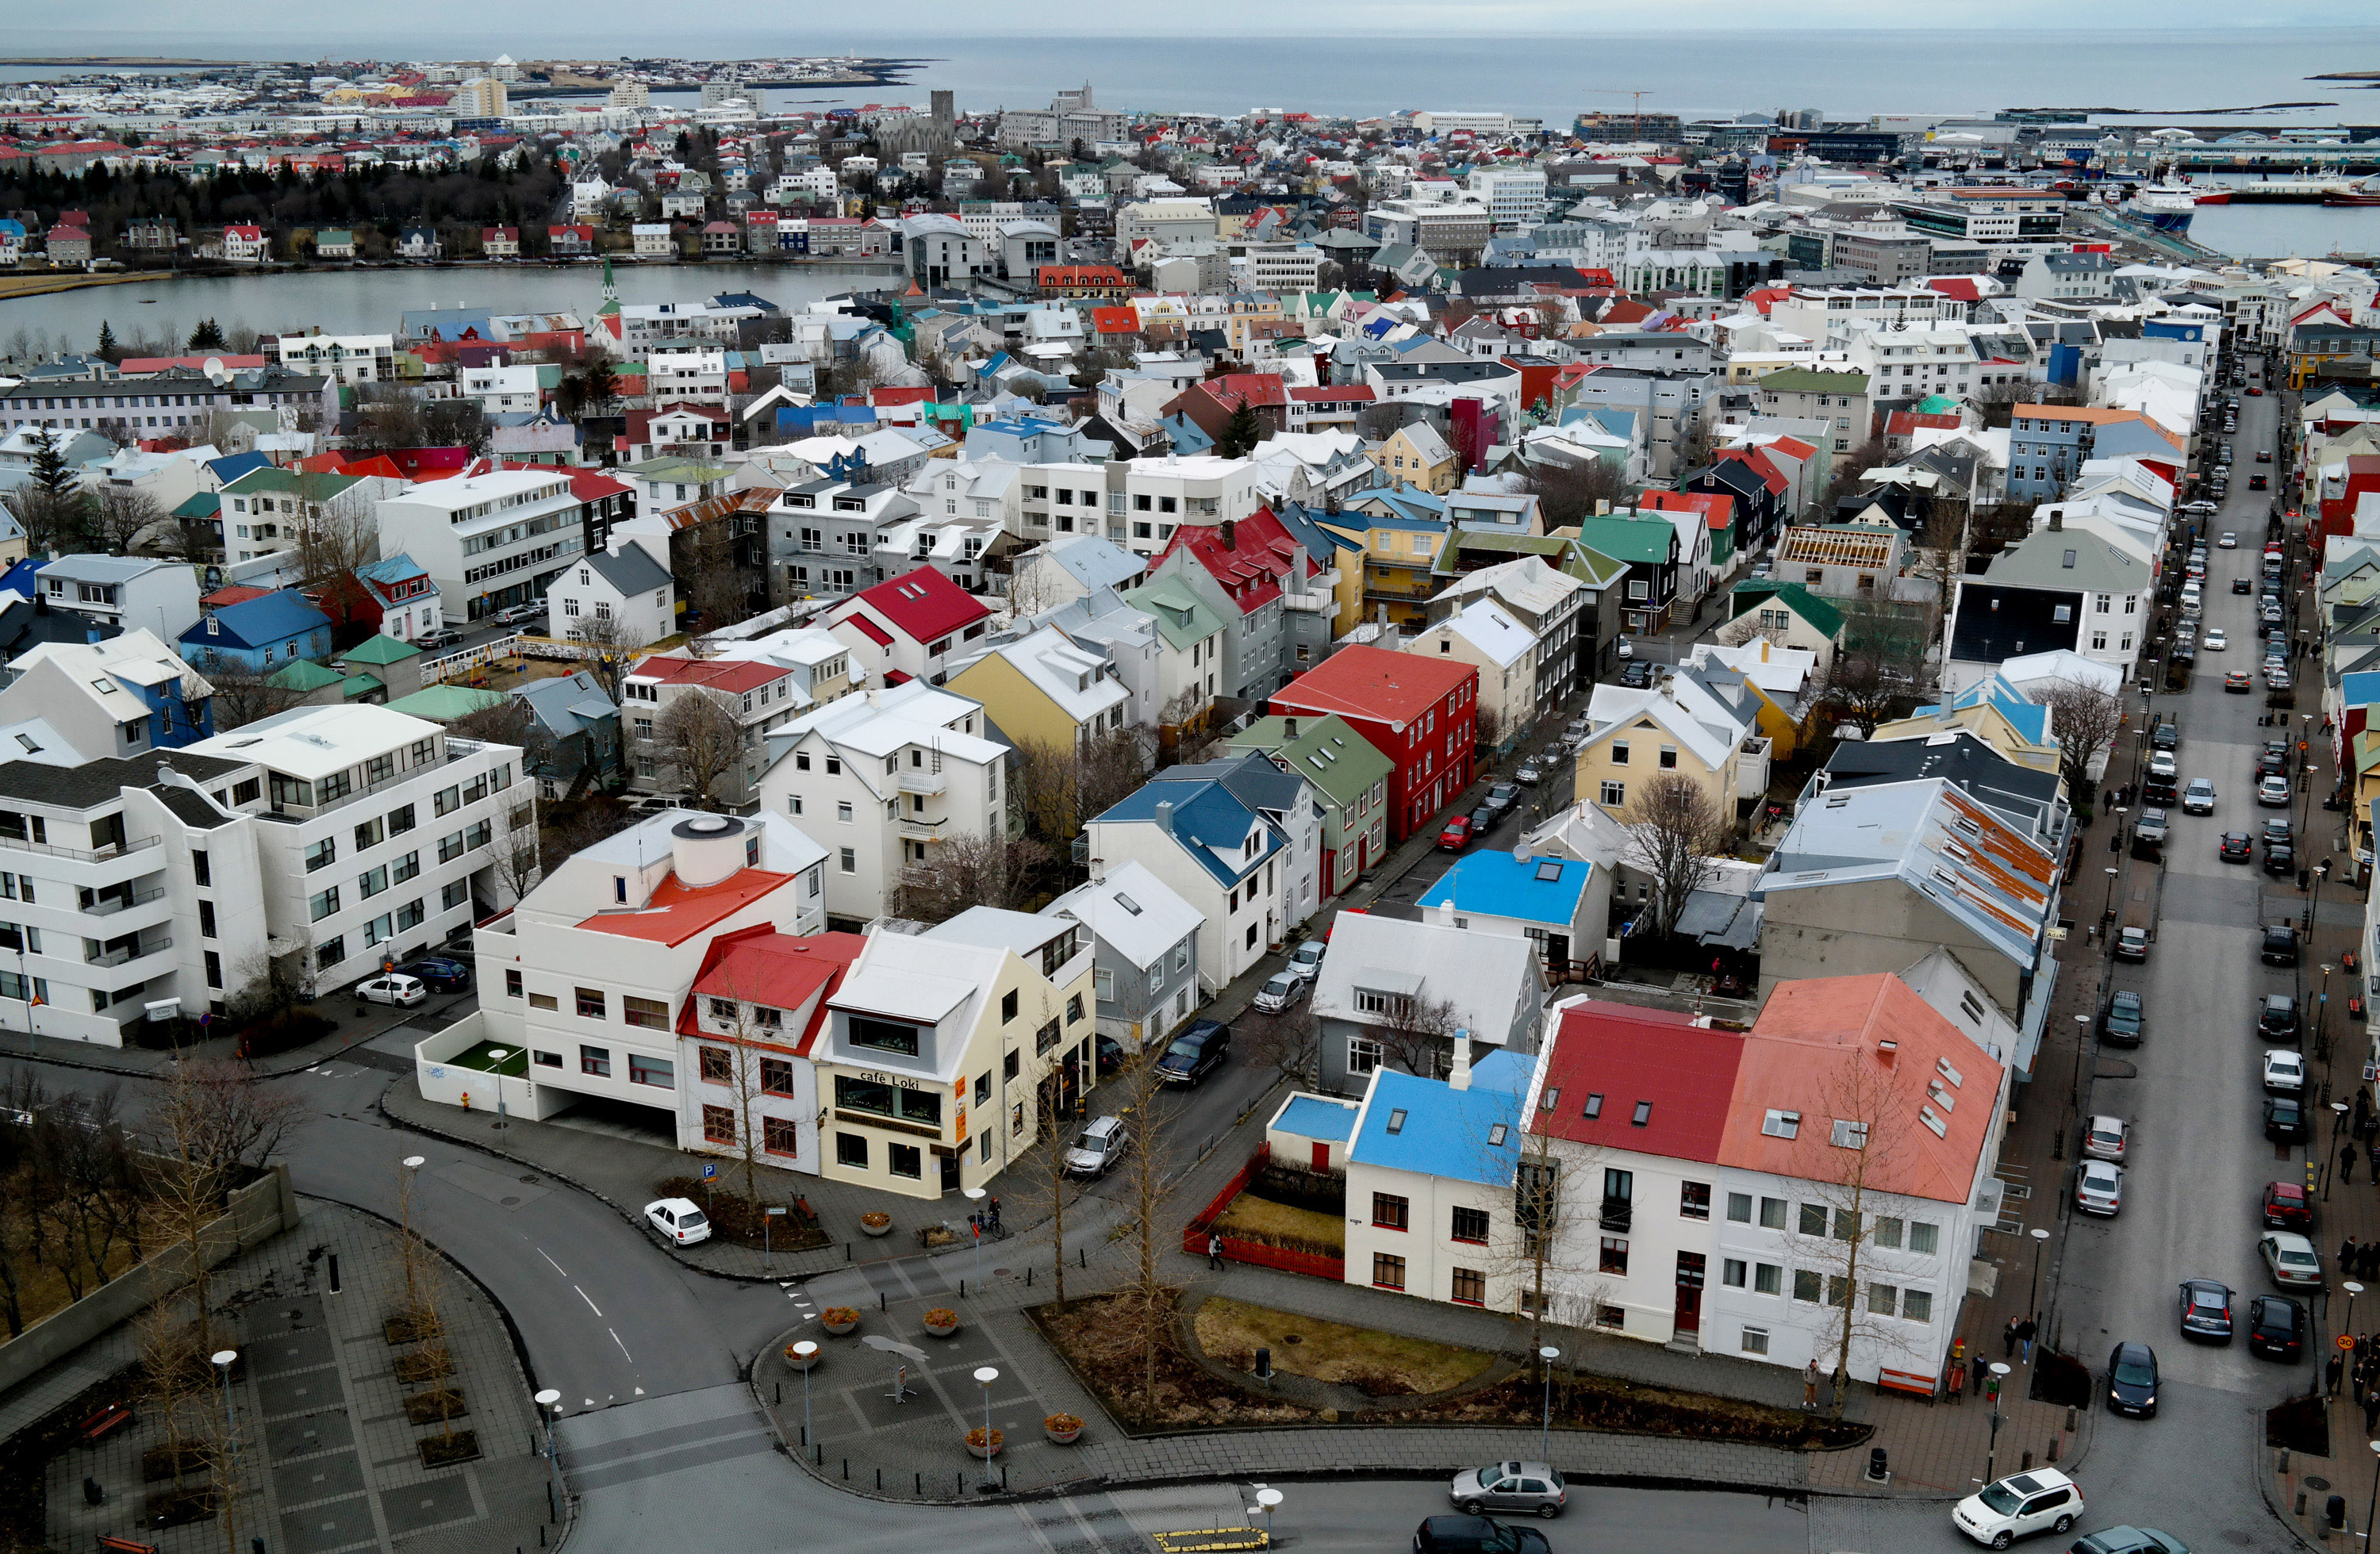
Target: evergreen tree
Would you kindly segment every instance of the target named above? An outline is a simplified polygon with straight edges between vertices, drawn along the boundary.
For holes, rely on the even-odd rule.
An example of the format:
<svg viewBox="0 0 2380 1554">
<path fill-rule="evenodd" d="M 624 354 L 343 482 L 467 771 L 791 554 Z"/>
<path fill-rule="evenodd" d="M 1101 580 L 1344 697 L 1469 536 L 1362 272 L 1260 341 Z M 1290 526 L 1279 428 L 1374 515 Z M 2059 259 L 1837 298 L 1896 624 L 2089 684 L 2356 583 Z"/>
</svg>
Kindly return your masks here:
<svg viewBox="0 0 2380 1554">
<path fill-rule="evenodd" d="M 117 343 L 109 322 L 103 319 L 97 344 L 96 353 L 101 358 L 113 362 L 118 359 L 120 354 Z"/>
<path fill-rule="evenodd" d="M 193 352 L 223 349 L 226 339 L 215 320 L 210 318 L 200 322 L 188 337 L 187 349 Z"/>
<path fill-rule="evenodd" d="M 1217 443 L 1215 453 L 1223 457 L 1245 457 L 1263 441 L 1264 431 L 1253 407 L 1244 395 L 1234 409 Z"/>
</svg>

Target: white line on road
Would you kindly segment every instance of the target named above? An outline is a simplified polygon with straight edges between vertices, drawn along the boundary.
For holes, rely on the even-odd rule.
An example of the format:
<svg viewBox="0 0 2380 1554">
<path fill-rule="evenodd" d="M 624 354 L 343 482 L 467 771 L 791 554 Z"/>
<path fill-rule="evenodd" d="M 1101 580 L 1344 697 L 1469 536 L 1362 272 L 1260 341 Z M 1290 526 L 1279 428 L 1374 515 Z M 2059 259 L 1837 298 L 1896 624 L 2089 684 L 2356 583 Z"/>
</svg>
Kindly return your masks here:
<svg viewBox="0 0 2380 1554">
<path fill-rule="evenodd" d="M 554 1267 L 557 1272 L 567 1278 L 566 1271 L 547 1254 L 543 1252 L 542 1248 L 538 1248 L 540 1257 L 544 1257 L 550 1265 Z"/>
<path fill-rule="evenodd" d="M 575 1284 L 573 1284 L 574 1291 L 580 1293 L 582 1297 L 600 1318 L 603 1315 L 583 1290 Z"/>
<path fill-rule="evenodd" d="M 631 1365 L 634 1365 L 633 1355 L 629 1353 L 614 1329 L 607 1328 L 607 1331 L 613 1337 L 615 1343 Z"/>
</svg>

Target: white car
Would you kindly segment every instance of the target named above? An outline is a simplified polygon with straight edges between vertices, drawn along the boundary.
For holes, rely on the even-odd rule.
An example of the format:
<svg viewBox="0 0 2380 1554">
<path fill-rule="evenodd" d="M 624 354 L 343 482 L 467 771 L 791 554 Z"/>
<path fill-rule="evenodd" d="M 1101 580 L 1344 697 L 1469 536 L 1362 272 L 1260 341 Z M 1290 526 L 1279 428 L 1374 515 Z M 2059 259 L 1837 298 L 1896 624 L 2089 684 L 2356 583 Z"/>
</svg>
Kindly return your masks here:
<svg viewBox="0 0 2380 1554">
<path fill-rule="evenodd" d="M 2203 645 L 2204 651 L 2221 651 L 2227 650 L 2228 642 L 2226 631 L 2222 628 L 2209 628 L 2205 633 Z"/>
<path fill-rule="evenodd" d="M 394 973 L 365 980 L 357 987 L 356 993 L 358 998 L 368 1002 L 409 1007 L 421 1003 L 429 996 L 426 985 L 413 977 Z"/>
<path fill-rule="evenodd" d="M 1292 953 L 1287 968 L 1310 981 L 1317 978 L 1327 950 L 1327 941 L 1319 939 L 1308 939 L 1299 943 Z"/>
<path fill-rule="evenodd" d="M 2086 1510 L 2079 1485 L 2054 1468 L 2036 1468 L 1996 1481 L 1957 1503 L 1953 1514 L 1955 1526 L 1976 1541 L 1995 1548 L 2007 1548 L 2016 1538 L 2045 1531 L 2064 1534 Z"/>
<path fill-rule="evenodd" d="M 2262 1083 L 2266 1093 L 2295 1095 L 2303 1092 L 2305 1078 L 2305 1066 L 2302 1053 L 2291 1049 L 2269 1049 L 2265 1051 L 2262 1062 Z"/>
<path fill-rule="evenodd" d="M 1123 1157 L 1129 1140 L 1121 1119 L 1106 1115 L 1086 1125 L 1064 1159 L 1067 1174 L 1097 1177 L 1103 1174 Z"/>
<path fill-rule="evenodd" d="M 2128 1150 L 2131 1129 L 2127 1121 L 2113 1115 L 2101 1114 L 2093 1116 L 2084 1141 L 2083 1153 L 2088 1158 L 2119 1163 L 2122 1162 Z"/>
<path fill-rule="evenodd" d="M 691 1245 L 710 1238 L 711 1227 L 701 1209 L 688 1199 L 680 1197 L 659 1200 L 646 1205 L 644 1211 L 648 1220 L 664 1239 L 677 1245 Z"/>
<path fill-rule="evenodd" d="M 2216 542 L 2217 548 L 2229 549 L 2235 549 L 2238 545 L 2237 533 L 2227 531 L 2221 534 Z"/>
<path fill-rule="evenodd" d="M 2215 809 L 2216 794 L 2214 786 L 2207 779 L 2192 779 L 2184 791 L 2181 807 L 2186 814 L 2211 816 Z"/>
<path fill-rule="evenodd" d="M 2082 1213 L 2112 1218 L 2121 1210 L 2124 1168 L 2104 1159 L 2086 1159 L 2078 1167 L 2075 1195 L 2076 1207 Z"/>
<path fill-rule="evenodd" d="M 2268 1232 L 2259 1240 L 2258 1248 L 2274 1283 L 2284 1286 L 2321 1286 L 2324 1277 L 2319 1254 L 2307 1237 L 2292 1232 Z"/>
<path fill-rule="evenodd" d="M 2291 799 L 2288 778 L 2276 774 L 2267 776 L 2259 783 L 2257 792 L 2257 803 L 2264 807 L 2286 807 Z"/>
<path fill-rule="evenodd" d="M 1263 985 L 1252 1000 L 1253 1007 L 1261 1013 L 1277 1014 L 1286 1010 L 1306 991 L 1309 983 L 1289 971 L 1285 970 L 1275 974 Z"/>
</svg>

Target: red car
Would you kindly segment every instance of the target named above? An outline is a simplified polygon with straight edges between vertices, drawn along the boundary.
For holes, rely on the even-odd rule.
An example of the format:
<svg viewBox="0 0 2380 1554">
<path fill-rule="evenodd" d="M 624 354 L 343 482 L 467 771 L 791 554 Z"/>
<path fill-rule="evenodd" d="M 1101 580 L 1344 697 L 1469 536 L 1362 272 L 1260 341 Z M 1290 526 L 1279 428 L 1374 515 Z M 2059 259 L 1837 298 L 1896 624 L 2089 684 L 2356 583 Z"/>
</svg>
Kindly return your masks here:
<svg viewBox="0 0 2380 1554">
<path fill-rule="evenodd" d="M 2263 396 L 2265 392 L 2261 387 L 2251 386 L 2245 391 L 2249 396 Z"/>
<path fill-rule="evenodd" d="M 2312 1205 L 2302 1184 L 2274 1180 L 2266 1185 L 2262 1201 L 2262 1214 L 2265 1226 L 2301 1231 L 2311 1230 L 2314 1218 Z"/>
<path fill-rule="evenodd" d="M 1459 851 L 1463 849 L 1471 836 L 1473 825 L 1469 816 L 1458 816 L 1448 823 L 1441 832 L 1436 845 L 1441 850 Z"/>
</svg>

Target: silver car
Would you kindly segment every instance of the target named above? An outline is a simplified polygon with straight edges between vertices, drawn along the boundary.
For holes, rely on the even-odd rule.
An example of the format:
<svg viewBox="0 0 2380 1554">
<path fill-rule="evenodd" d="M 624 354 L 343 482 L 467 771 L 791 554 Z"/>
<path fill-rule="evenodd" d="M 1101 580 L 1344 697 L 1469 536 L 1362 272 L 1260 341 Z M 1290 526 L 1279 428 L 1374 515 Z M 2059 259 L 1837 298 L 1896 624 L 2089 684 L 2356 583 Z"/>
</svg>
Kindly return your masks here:
<svg viewBox="0 0 2380 1554">
<path fill-rule="evenodd" d="M 1283 1012 L 1307 989 L 1308 982 L 1287 970 L 1271 976 L 1253 998 L 1253 1006 L 1260 1012 L 1270 1014 Z"/>
<path fill-rule="evenodd" d="M 1064 1169 L 1068 1175 L 1101 1176 L 1123 1157 L 1129 1141 L 1121 1119 L 1112 1116 L 1103 1116 L 1085 1127 L 1065 1157 Z"/>
<path fill-rule="evenodd" d="M 1495 1511 L 1527 1512 L 1548 1519 L 1560 1515 L 1566 1505 L 1566 1487 L 1560 1474 L 1545 1462 L 1506 1461 L 1458 1473 L 1451 1483 L 1450 1499 L 1467 1514 L 1477 1515 Z"/>
<path fill-rule="evenodd" d="M 2112 1218 L 2120 1211 L 2124 1169 L 2106 1160 L 2086 1159 L 2078 1170 L 2075 1196 L 2075 1207 L 2084 1213 Z"/>
</svg>

